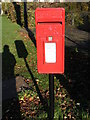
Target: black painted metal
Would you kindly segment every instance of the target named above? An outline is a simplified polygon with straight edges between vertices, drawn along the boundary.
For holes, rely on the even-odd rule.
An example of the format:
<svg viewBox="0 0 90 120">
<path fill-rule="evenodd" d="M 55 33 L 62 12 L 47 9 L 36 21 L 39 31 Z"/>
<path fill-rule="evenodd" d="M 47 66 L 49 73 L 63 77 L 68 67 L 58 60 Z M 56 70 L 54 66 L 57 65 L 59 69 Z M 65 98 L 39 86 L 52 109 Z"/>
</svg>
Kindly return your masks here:
<svg viewBox="0 0 90 120">
<path fill-rule="evenodd" d="M 53 74 L 49 74 L 49 94 L 50 104 L 49 115 L 49 119 L 52 120 L 54 119 L 54 75 Z"/>
</svg>

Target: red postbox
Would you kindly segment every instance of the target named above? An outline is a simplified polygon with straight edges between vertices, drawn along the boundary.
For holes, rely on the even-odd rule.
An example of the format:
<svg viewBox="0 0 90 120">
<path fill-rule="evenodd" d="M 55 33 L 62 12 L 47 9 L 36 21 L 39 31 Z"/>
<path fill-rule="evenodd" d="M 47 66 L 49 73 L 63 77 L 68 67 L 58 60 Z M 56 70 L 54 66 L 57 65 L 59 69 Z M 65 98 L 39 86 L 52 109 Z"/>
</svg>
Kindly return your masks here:
<svg viewBox="0 0 90 120">
<path fill-rule="evenodd" d="M 38 72 L 41 73 L 62 73 L 60 74 L 64 73 L 64 44 L 65 28 L 65 9 L 63 8 L 37 8 L 35 12 L 35 16 L 36 30 L 36 35 L 37 51 L 37 64 Z"/>
</svg>

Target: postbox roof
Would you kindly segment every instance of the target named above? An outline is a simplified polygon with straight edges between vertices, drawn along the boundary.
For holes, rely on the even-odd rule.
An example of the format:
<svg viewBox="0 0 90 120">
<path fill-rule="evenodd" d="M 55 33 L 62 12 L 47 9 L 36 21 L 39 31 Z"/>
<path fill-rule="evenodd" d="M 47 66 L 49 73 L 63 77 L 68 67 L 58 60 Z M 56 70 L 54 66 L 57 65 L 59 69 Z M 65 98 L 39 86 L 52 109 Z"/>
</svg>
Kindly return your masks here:
<svg viewBox="0 0 90 120">
<path fill-rule="evenodd" d="M 63 17 L 63 12 L 65 12 L 64 8 L 37 8 L 35 13 L 36 21 L 37 22 L 63 22 L 64 18 Z"/>
</svg>

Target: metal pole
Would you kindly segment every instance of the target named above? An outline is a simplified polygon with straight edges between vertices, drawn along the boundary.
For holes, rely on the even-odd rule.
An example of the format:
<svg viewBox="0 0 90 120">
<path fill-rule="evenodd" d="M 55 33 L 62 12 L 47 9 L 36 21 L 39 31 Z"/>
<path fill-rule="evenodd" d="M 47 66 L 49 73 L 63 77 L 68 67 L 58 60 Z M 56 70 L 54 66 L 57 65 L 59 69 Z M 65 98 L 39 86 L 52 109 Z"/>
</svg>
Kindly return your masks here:
<svg viewBox="0 0 90 120">
<path fill-rule="evenodd" d="M 53 74 L 49 74 L 49 94 L 50 104 L 49 115 L 49 119 L 52 120 L 54 119 L 54 75 Z"/>
</svg>

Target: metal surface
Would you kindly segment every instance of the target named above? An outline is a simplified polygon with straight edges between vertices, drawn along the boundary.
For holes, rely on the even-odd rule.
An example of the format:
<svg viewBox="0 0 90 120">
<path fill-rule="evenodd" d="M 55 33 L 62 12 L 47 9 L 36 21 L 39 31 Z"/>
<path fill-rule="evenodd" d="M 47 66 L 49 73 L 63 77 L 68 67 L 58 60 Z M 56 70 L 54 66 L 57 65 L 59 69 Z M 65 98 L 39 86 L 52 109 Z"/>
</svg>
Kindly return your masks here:
<svg viewBox="0 0 90 120">
<path fill-rule="evenodd" d="M 49 114 L 49 119 L 52 120 L 53 120 L 54 116 L 54 75 L 53 74 L 49 74 L 49 97 L 50 101 Z"/>
<path fill-rule="evenodd" d="M 64 71 L 64 41 L 65 25 L 65 10 L 62 8 L 37 8 L 35 12 L 36 31 L 36 35 L 37 51 L 37 64 L 38 72 L 41 73 L 61 73 L 61 75 Z M 46 60 L 46 55 L 48 55 L 44 52 L 46 51 L 50 51 L 51 52 L 50 50 L 44 50 L 46 49 L 45 47 L 45 43 L 55 43 L 56 45 L 56 49 L 54 51 L 56 51 L 55 55 L 53 55 L 53 51 L 50 55 L 52 55 L 50 58 L 52 59 L 52 56 L 56 56 L 55 61 L 56 59 L 56 62 L 52 62 L 54 60 L 51 60 L 51 63 L 50 62 L 48 63 L 44 60 Z M 50 46 L 52 46 L 51 44 Z"/>
</svg>

